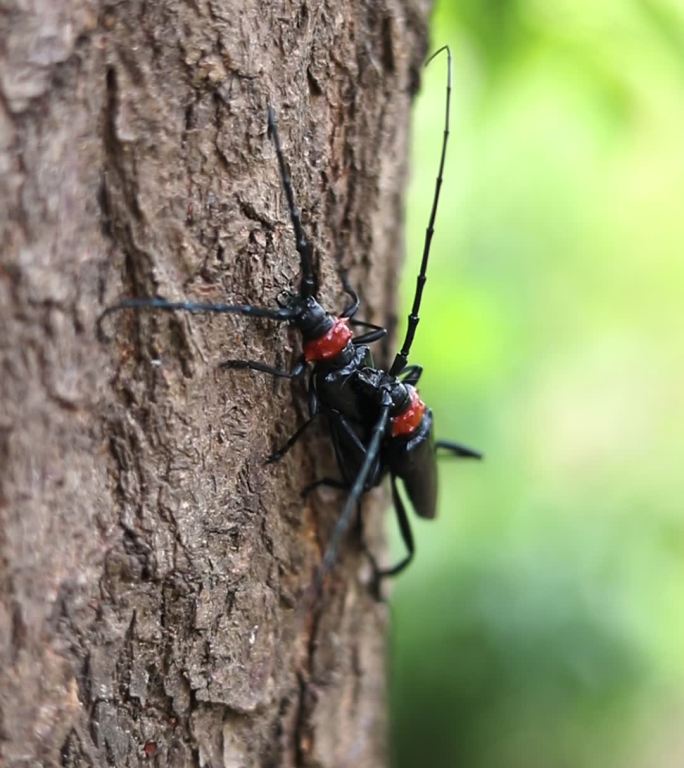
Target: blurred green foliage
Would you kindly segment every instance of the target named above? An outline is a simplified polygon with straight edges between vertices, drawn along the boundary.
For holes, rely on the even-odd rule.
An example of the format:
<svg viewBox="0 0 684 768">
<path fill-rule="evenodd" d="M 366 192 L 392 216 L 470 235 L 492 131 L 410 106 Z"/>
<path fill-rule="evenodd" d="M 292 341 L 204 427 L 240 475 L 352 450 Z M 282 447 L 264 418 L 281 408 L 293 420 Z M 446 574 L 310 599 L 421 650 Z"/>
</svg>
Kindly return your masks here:
<svg viewBox="0 0 684 768">
<path fill-rule="evenodd" d="M 441 465 L 441 503 L 438 521 L 415 523 L 418 546 L 416 562 L 395 584 L 392 693 L 394 765 L 398 768 L 636 768 L 681 766 L 684 756 L 684 518 L 682 511 L 684 416 L 684 5 L 676 0 L 443 0 L 436 9 L 432 34 L 435 47 L 449 42 L 454 56 L 453 130 L 422 318 L 411 360 L 426 366 L 420 390 L 435 412 L 438 434 L 481 448 L 488 455 L 482 465 L 444 461 Z M 407 200 L 408 246 L 403 295 L 407 308 L 413 289 L 435 176 L 443 112 L 445 61 L 439 58 L 425 72 L 423 91 L 414 112 L 413 180 Z"/>
</svg>

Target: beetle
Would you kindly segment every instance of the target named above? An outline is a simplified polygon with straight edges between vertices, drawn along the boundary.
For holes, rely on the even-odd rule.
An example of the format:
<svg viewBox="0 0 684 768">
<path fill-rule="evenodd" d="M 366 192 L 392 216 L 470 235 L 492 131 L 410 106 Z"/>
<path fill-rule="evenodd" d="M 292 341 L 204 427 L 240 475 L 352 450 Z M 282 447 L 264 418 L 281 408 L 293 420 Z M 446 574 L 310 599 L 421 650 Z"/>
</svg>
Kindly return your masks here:
<svg viewBox="0 0 684 768">
<path fill-rule="evenodd" d="M 317 301 L 318 281 L 313 264 L 313 244 L 305 233 L 281 142 L 275 111 L 269 104 L 267 114 L 268 135 L 272 139 L 300 263 L 299 290 L 284 292 L 277 300 L 278 307 L 260 307 L 252 305 L 168 301 L 160 297 L 127 298 L 105 309 L 98 319 L 98 333 L 103 337 L 101 321 L 109 314 L 125 309 L 175 311 L 198 313 L 236 314 L 292 324 L 302 335 L 303 351 L 290 370 L 281 370 L 259 361 L 232 359 L 220 363 L 222 369 L 249 369 L 282 378 L 297 379 L 309 372 L 308 395 L 309 417 L 266 462 L 279 461 L 320 415 L 326 419 L 341 479 L 322 478 L 306 487 L 305 494 L 324 484 L 347 491 L 347 497 L 332 532 L 318 574 L 318 584 L 336 562 L 339 546 L 357 511 L 363 495 L 389 475 L 394 508 L 407 554 L 391 568 L 380 569 L 370 555 L 376 580 L 398 574 L 410 563 L 416 549 L 409 520 L 397 483 L 400 479 L 417 516 L 429 519 L 435 518 L 437 498 L 436 451 L 441 449 L 459 458 L 481 459 L 482 453 L 459 443 L 433 440 L 433 414 L 421 400 L 416 387 L 422 373 L 421 366 L 407 363 L 416 332 L 441 188 L 448 139 L 451 90 L 451 52 L 445 45 L 428 58 L 426 65 L 442 52 L 446 52 L 448 65 L 444 128 L 439 167 L 414 297 L 404 341 L 388 371 L 376 367 L 369 345 L 387 335 L 387 329 L 355 318 L 361 302 L 343 272 L 342 285 L 350 300 L 339 314 L 330 313 Z M 355 337 L 353 328 L 366 329 Z"/>
</svg>

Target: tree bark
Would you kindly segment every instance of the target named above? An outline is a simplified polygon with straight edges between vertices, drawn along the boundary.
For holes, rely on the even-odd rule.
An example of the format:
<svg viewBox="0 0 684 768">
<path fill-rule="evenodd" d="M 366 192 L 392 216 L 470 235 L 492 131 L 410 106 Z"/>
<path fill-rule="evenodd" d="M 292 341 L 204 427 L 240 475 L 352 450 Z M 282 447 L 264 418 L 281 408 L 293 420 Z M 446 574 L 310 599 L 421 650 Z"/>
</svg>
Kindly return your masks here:
<svg viewBox="0 0 684 768">
<path fill-rule="evenodd" d="M 377 766 L 385 764 L 385 607 L 370 596 L 358 536 L 351 535 L 317 605 L 300 599 L 310 584 L 342 500 L 335 493 L 300 498 L 301 487 L 336 470 L 324 429 L 315 429 L 278 464 L 265 466 L 262 459 L 306 417 L 304 387 L 246 371 L 216 370 L 222 358 L 252 358 L 287 367 L 301 347 L 296 333 L 271 322 L 244 318 L 126 312 L 110 317 L 111 344 L 99 344 L 94 332 L 97 313 L 122 296 L 162 296 L 272 305 L 279 291 L 298 285 L 298 262 L 273 150 L 266 133 L 266 104 L 275 107 L 305 226 L 316 245 L 324 306 L 342 306 L 338 269 L 348 268 L 370 322 L 390 323 L 400 256 L 409 108 L 426 48 L 427 0 L 286 2 L 184 1 L 9 0 L 0 11 L 0 323 L 0 764 L 10 766 Z M 365 528 L 377 540 L 383 493 L 373 492 L 364 505 Z"/>
</svg>

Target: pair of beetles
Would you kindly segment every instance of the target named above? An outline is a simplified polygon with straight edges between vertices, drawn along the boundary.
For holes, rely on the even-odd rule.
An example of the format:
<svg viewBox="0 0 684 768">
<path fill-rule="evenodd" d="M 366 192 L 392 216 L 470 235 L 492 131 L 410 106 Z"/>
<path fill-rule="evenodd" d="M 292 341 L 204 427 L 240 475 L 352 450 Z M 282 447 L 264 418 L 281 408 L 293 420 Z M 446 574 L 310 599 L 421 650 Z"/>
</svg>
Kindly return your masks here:
<svg viewBox="0 0 684 768">
<path fill-rule="evenodd" d="M 396 481 L 400 480 L 417 516 L 430 519 L 436 515 L 437 487 L 436 454 L 440 449 L 460 458 L 480 459 L 482 454 L 459 443 L 433 440 L 433 414 L 424 404 L 416 389 L 423 368 L 407 362 L 417 326 L 442 181 L 448 136 L 451 89 L 451 55 L 447 45 L 433 54 L 427 62 L 445 51 L 448 65 L 444 130 L 439 167 L 414 298 L 404 342 L 387 372 L 375 366 L 369 345 L 388 334 L 384 328 L 356 319 L 360 299 L 343 274 L 342 281 L 349 302 L 338 316 L 326 311 L 316 299 L 318 284 L 313 265 L 313 245 L 305 234 L 280 140 L 274 109 L 268 108 L 268 134 L 273 141 L 300 262 L 301 276 L 298 292 L 288 292 L 278 299 L 278 307 L 169 301 L 159 297 L 126 299 L 104 310 L 97 323 L 111 313 L 125 309 L 175 311 L 195 313 L 237 314 L 293 324 L 303 336 L 303 352 L 289 372 L 253 360 L 228 360 L 221 364 L 221 368 L 250 369 L 281 378 L 296 379 L 310 371 L 308 389 L 309 417 L 279 449 L 269 456 L 268 462 L 277 461 L 295 444 L 312 422 L 322 416 L 326 420 L 341 478 L 324 478 L 307 487 L 307 491 L 324 484 L 345 490 L 347 497 L 335 525 L 318 572 L 318 585 L 334 564 L 345 533 L 359 510 L 362 496 L 389 475 L 394 507 L 407 554 L 391 568 L 379 569 L 373 560 L 375 580 L 398 574 L 410 563 L 415 550 L 409 519 Z M 365 330 L 355 337 L 354 328 Z"/>
</svg>

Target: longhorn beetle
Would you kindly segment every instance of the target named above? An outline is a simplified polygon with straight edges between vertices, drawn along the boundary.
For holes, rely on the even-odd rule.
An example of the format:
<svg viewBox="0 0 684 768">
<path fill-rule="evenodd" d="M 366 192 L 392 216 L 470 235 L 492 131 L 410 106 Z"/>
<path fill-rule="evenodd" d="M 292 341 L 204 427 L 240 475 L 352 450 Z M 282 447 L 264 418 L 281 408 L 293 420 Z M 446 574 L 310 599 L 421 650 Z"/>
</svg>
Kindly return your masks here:
<svg viewBox="0 0 684 768">
<path fill-rule="evenodd" d="M 444 449 L 456 457 L 480 459 L 482 454 L 459 443 L 433 440 L 433 417 L 415 389 L 422 372 L 421 366 L 407 364 L 416 331 L 443 176 L 448 137 L 451 90 L 451 53 L 446 45 L 429 57 L 426 66 L 436 55 L 446 51 L 448 68 L 444 128 L 439 167 L 412 308 L 403 344 L 388 372 L 376 367 L 368 345 L 387 335 L 385 328 L 355 319 L 360 301 L 343 272 L 342 283 L 350 302 L 337 317 L 324 309 L 317 300 L 318 282 L 313 265 L 313 246 L 303 229 L 289 172 L 280 141 L 275 112 L 269 104 L 267 116 L 268 133 L 273 142 L 300 261 L 301 279 L 298 291 L 281 294 L 274 308 L 249 305 L 172 302 L 159 297 L 126 299 L 104 310 L 98 319 L 98 330 L 102 338 L 101 321 L 110 313 L 124 309 L 178 311 L 194 313 L 236 314 L 290 323 L 302 333 L 303 352 L 289 372 L 254 360 L 227 360 L 219 365 L 225 369 L 250 369 L 281 378 L 298 379 L 309 371 L 308 395 L 309 417 L 282 446 L 268 457 L 267 463 L 280 460 L 318 416 L 326 417 L 341 479 L 323 478 L 306 487 L 304 494 L 324 484 L 347 491 L 346 500 L 334 527 L 318 573 L 318 585 L 334 564 L 341 541 L 360 505 L 361 497 L 389 473 L 394 507 L 407 554 L 391 568 L 379 569 L 372 558 L 376 579 L 397 574 L 408 565 L 414 554 L 414 542 L 409 519 L 397 486 L 400 478 L 417 515 L 431 520 L 436 514 L 437 479 L 435 450 Z M 366 329 L 361 335 L 354 336 L 350 326 Z"/>
</svg>

